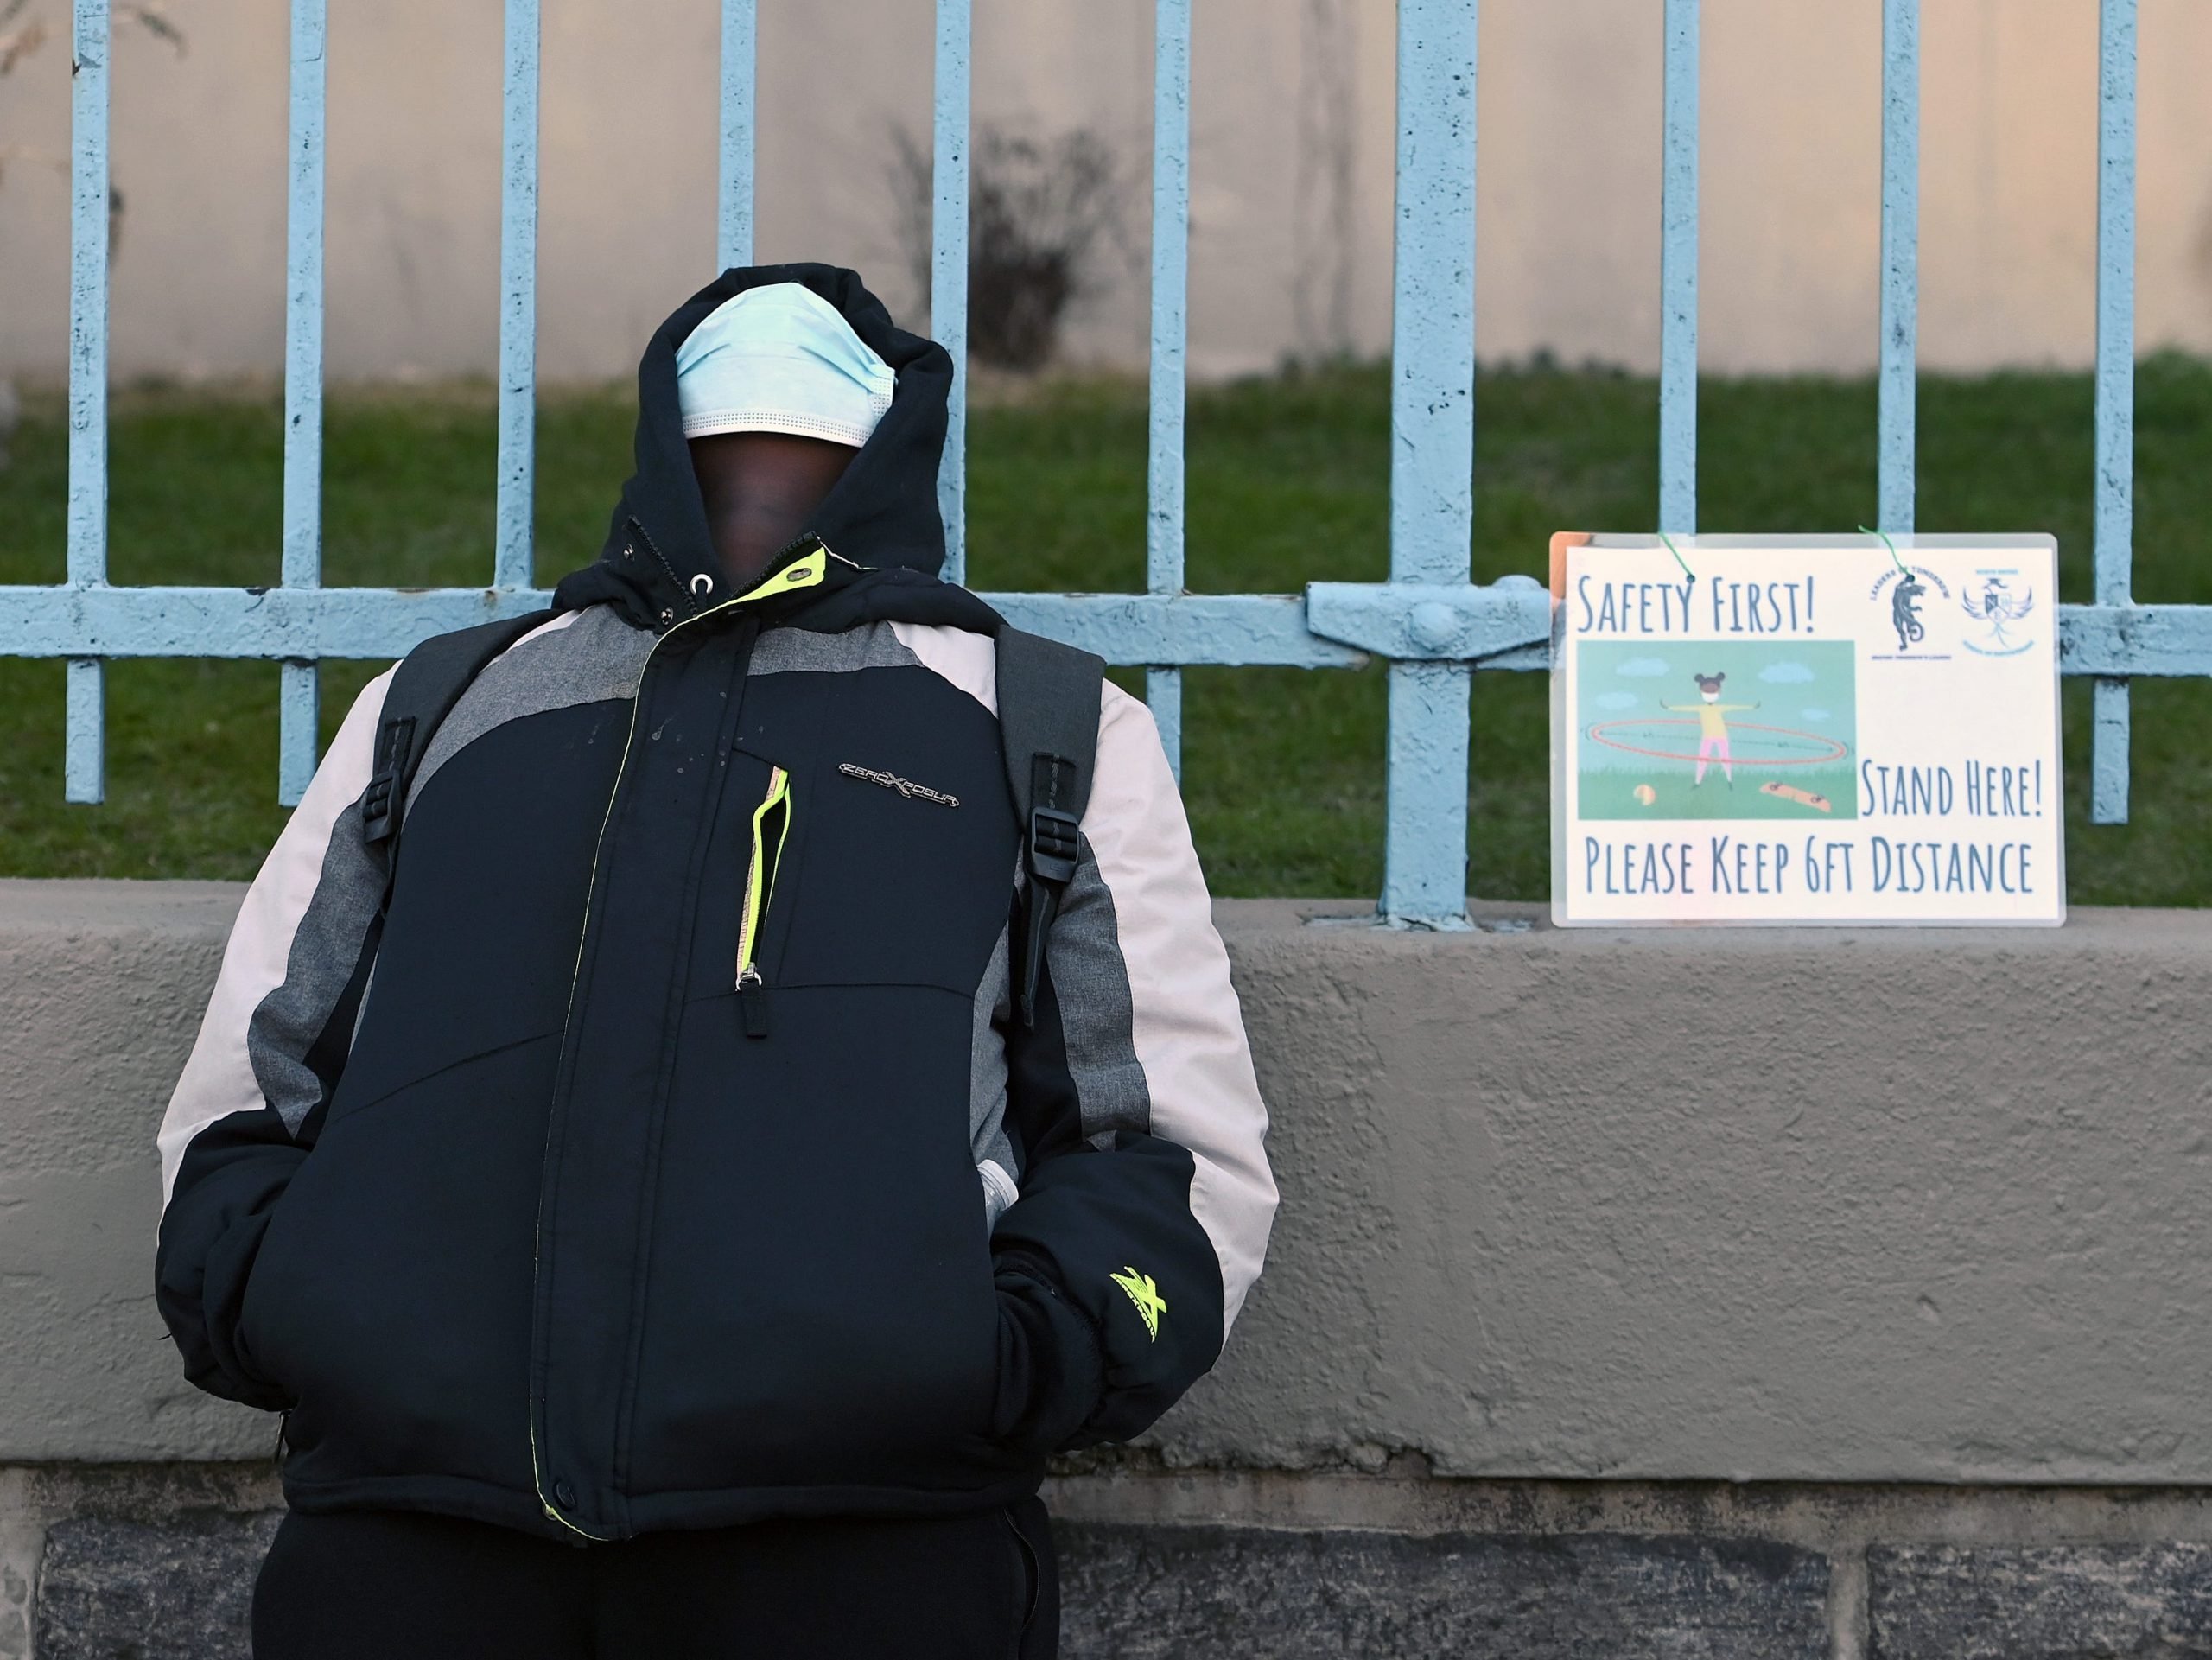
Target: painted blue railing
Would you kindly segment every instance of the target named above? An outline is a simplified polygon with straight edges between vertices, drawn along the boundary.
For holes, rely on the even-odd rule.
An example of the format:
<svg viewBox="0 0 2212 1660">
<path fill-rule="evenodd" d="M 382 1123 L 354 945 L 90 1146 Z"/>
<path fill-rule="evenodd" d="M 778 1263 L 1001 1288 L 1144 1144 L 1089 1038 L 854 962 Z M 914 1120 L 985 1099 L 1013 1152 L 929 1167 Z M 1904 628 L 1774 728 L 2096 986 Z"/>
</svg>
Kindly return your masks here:
<svg viewBox="0 0 2212 1660">
<path fill-rule="evenodd" d="M 1376 655 L 1390 662 L 1385 918 L 1445 927 L 1464 921 L 1471 675 L 1474 667 L 1548 667 L 1548 599 L 1529 578 L 1471 584 L 1477 0 L 1399 0 L 1389 582 L 1310 584 L 1303 595 L 1211 596 L 1183 593 L 1185 367 L 1192 0 L 1157 0 L 1147 588 L 1142 595 L 992 595 L 1010 620 L 1148 670 L 1148 695 L 1171 757 L 1179 762 L 1183 665 L 1354 666 Z M 531 584 L 539 0 L 505 0 L 498 471 L 492 585 L 485 588 L 421 591 L 321 587 L 325 0 L 292 0 L 283 585 L 269 589 L 111 587 L 105 576 L 109 0 L 75 0 L 67 581 L 60 586 L 0 588 L 0 652 L 67 659 L 67 798 L 97 803 L 104 792 L 104 660 L 151 656 L 254 658 L 281 662 L 279 793 L 295 803 L 315 768 L 320 661 L 396 657 L 427 634 L 543 605 Z M 2135 606 L 2131 598 L 2136 0 L 2101 0 L 2094 605 L 2062 607 L 2062 667 L 2094 680 L 2092 816 L 2115 824 L 2127 814 L 2130 677 L 2212 674 L 2212 606 Z M 1920 0 L 1882 0 L 1883 54 L 1878 515 L 1885 531 L 1913 530 Z M 1695 531 L 1700 0 L 1664 0 L 1659 527 Z M 931 330 L 965 363 L 971 0 L 937 0 Z M 756 0 L 722 0 L 718 249 L 725 264 L 752 258 Z M 940 489 L 952 576 L 964 569 L 965 378 L 956 385 Z"/>
</svg>

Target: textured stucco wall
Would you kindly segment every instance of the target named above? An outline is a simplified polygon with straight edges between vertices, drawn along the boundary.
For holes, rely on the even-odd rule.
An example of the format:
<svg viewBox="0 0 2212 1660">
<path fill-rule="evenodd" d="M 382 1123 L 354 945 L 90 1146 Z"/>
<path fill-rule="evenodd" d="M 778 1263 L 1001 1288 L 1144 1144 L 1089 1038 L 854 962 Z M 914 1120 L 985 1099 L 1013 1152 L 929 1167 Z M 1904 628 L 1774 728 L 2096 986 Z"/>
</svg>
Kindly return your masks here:
<svg viewBox="0 0 2212 1660">
<path fill-rule="evenodd" d="M 227 884 L 0 881 L 0 1457 L 120 1458 L 265 1455 L 274 1448 L 274 1420 L 207 1398 L 185 1383 L 152 1298 L 151 1248 L 159 1208 L 159 1163 L 151 1144 L 168 1094 L 190 1047 L 243 888 Z"/>
<path fill-rule="evenodd" d="M 1272 1146 L 1286 1199 L 1270 1266 L 1221 1365 L 1151 1438 L 1162 1464 L 1377 1471 L 1417 1453 L 1437 1475 L 1852 1481 L 2212 1483 L 2212 1429 L 2200 1408 L 2212 1332 L 2196 1318 L 2212 1275 L 2202 1243 L 2212 1224 L 2212 915 L 2086 911 L 2054 932 L 1552 932 L 1523 911 L 1485 913 L 1489 930 L 1433 936 L 1306 920 L 1320 906 L 1249 900 L 1219 906 L 1276 1124 Z M 251 1458 L 269 1451 L 268 1421 L 199 1398 L 178 1380 L 147 1289 L 157 1181 L 151 1134 L 191 1037 L 238 889 L 208 884 L 0 883 L 0 1460 Z"/>
<path fill-rule="evenodd" d="M 1389 342 L 1395 8 L 1378 0 L 1212 0 L 1197 8 L 1192 52 L 1192 363 L 1203 374 L 1269 368 L 1286 353 L 1381 354 Z M 1880 6 L 1704 0 L 1701 353 L 1708 371 L 1869 370 L 1877 347 Z M 1486 361 L 1536 350 L 1653 366 L 1657 346 L 1662 8 L 1625 0 L 1487 0 L 1481 11 L 1478 277 L 1479 347 Z M 485 0 L 385 0 L 333 9 L 328 34 L 328 361 L 342 377 L 493 372 L 497 343 L 501 7 Z M 2096 0 L 1949 0 L 1923 8 L 1920 352 L 1931 367 L 2089 360 L 2094 315 Z M 113 361 L 118 375 L 275 373 L 283 359 L 287 39 L 285 0 L 171 0 L 188 55 L 126 27 L 114 53 L 114 178 L 126 204 L 115 270 Z M 543 0 L 540 363 L 549 378 L 626 376 L 650 328 L 706 277 L 713 254 L 718 8 L 709 0 Z M 913 0 L 762 0 L 760 34 L 760 252 L 859 264 L 907 321 L 922 308 L 899 251 L 890 131 L 928 130 L 931 9 Z M 1147 336 L 1152 8 L 976 0 L 976 120 L 1046 133 L 1088 126 L 1114 145 L 1128 178 L 1126 237 L 1099 260 L 1070 342 L 1075 355 L 1141 364 Z M 2139 340 L 2146 347 L 2212 347 L 2212 125 L 2201 116 L 2212 12 L 2201 0 L 2141 0 Z M 0 372 L 59 377 L 67 343 L 67 187 L 69 81 L 66 0 L 32 0 L 54 35 L 0 86 L 0 152 L 17 151 L 0 194 Z"/>
<path fill-rule="evenodd" d="M 2212 1333 L 2189 1313 L 2205 1298 L 2212 1168 L 2212 915 L 2084 911 L 2061 932 L 1527 932 L 1441 936 L 1306 926 L 1287 904 L 1225 907 L 1275 1131 L 1286 1206 L 1274 1259 L 1224 1364 L 1165 1428 L 1168 1458 L 1281 1466 L 1414 1449 L 1445 1474 L 1872 1480 L 2201 1481 L 2212 1475 L 2212 1429 L 2201 1408 Z"/>
</svg>

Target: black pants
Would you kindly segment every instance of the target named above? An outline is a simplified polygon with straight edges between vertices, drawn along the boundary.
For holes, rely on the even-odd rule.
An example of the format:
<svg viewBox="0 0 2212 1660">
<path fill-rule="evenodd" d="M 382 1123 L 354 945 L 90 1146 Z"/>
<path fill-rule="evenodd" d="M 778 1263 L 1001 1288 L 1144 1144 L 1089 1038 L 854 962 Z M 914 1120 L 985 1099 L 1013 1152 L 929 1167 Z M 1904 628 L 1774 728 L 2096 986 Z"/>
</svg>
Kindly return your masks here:
<svg viewBox="0 0 2212 1660">
<path fill-rule="evenodd" d="M 724 1530 L 663 1533 L 580 1549 L 491 1525 L 425 1514 L 375 1511 L 287 1516 L 257 1580 L 251 1619 L 255 1660 L 1049 1660 L 1057 1652 L 1057 1582 L 1044 1506 L 1033 1498 L 1007 1510 L 943 1519 L 783 1521 Z"/>
</svg>

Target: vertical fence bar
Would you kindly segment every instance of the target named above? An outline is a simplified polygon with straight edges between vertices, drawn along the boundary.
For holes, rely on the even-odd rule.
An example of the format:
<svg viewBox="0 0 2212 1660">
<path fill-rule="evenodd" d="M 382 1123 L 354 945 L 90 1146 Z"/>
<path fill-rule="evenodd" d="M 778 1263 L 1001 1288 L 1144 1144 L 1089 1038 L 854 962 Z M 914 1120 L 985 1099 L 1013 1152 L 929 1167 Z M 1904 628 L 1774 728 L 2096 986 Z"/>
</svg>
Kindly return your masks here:
<svg viewBox="0 0 2212 1660">
<path fill-rule="evenodd" d="M 1660 405 L 1659 525 L 1662 531 L 1688 536 L 1696 531 L 1697 380 L 1700 0 L 1666 0 L 1664 16 L 1664 92 L 1661 273 L 1662 302 Z"/>
<path fill-rule="evenodd" d="M 109 0 L 75 0 L 73 15 L 71 228 L 72 234 L 67 569 L 71 585 L 93 586 L 106 581 L 108 476 L 107 372 L 110 223 L 108 70 L 111 36 Z M 71 658 L 65 672 L 65 800 L 95 805 L 104 799 L 105 671 L 98 658 Z"/>
<path fill-rule="evenodd" d="M 65 801 L 94 805 L 104 800 L 105 678 L 103 661 L 97 658 L 69 658 L 65 670 Z"/>
<path fill-rule="evenodd" d="M 755 96 L 757 54 L 757 0 L 722 0 L 720 106 L 720 154 L 717 250 L 721 268 L 750 265 L 753 261 Z"/>
<path fill-rule="evenodd" d="M 1183 590 L 1185 575 L 1185 436 L 1188 243 L 1190 62 L 1192 0 L 1158 0 L 1156 16 L 1152 245 L 1147 546 L 1147 591 L 1172 595 Z M 1172 769 L 1180 779 L 1182 675 L 1177 668 L 1152 668 L 1147 674 L 1147 699 Z"/>
<path fill-rule="evenodd" d="M 931 313 L 932 337 L 951 355 L 954 371 L 938 481 L 938 499 L 945 539 L 944 578 L 951 582 L 965 582 L 964 466 L 968 362 L 967 347 L 971 0 L 937 0 L 933 130 L 933 192 Z"/>
<path fill-rule="evenodd" d="M 1472 510 L 1475 186 L 1478 0 L 1400 0 L 1398 10 L 1396 184 L 1392 360 L 1391 581 L 1459 584 L 1470 578 Z M 1389 920 L 1449 926 L 1465 918 L 1471 668 L 1460 664 L 1420 662 L 1391 665 L 1383 915 Z"/>
<path fill-rule="evenodd" d="M 2095 404 L 2094 598 L 2101 606 L 2132 604 L 2136 157 L 2137 0 L 2101 0 L 2100 33 Z M 2092 822 L 2125 824 L 2129 815 L 2131 711 L 2129 682 L 2100 677 L 2093 683 Z"/>
<path fill-rule="evenodd" d="M 1909 534 L 1914 529 L 1916 500 L 1916 286 L 1920 68 L 1919 0 L 1884 0 L 1879 345 L 1878 391 L 1878 525 L 1894 534 Z"/>
<path fill-rule="evenodd" d="M 321 582 L 321 471 L 323 429 L 324 209 L 327 0 L 292 0 L 291 16 L 282 579 L 286 586 L 315 587 Z M 297 805 L 313 776 L 318 751 L 319 669 L 313 662 L 285 661 L 280 667 L 278 797 L 282 805 Z"/>
<path fill-rule="evenodd" d="M 494 586 L 501 588 L 528 588 L 533 576 L 535 359 L 539 124 L 539 0 L 506 0 L 504 88 L 499 364 Z"/>
</svg>

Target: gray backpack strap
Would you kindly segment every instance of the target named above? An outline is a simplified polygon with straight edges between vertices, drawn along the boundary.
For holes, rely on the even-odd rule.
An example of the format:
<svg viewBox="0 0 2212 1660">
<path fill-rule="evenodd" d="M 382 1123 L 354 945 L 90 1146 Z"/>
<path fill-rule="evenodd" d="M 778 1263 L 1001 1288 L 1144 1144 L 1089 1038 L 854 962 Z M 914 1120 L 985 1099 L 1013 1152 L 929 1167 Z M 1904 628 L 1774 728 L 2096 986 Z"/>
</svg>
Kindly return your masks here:
<svg viewBox="0 0 2212 1660">
<path fill-rule="evenodd" d="M 1078 829 L 1091 789 L 1105 665 L 1102 657 L 1007 626 L 996 633 L 996 690 L 1005 768 L 1022 837 L 1022 866 L 1027 876 L 1011 935 L 1013 983 L 1018 1015 L 1025 1027 L 1033 1027 L 1046 939 L 1079 858 Z"/>
<path fill-rule="evenodd" d="M 433 636 L 419 643 L 399 664 L 384 699 L 374 754 L 374 773 L 362 799 L 363 840 L 372 845 L 388 841 L 387 869 L 396 868 L 397 841 L 411 781 L 436 729 L 482 669 L 524 634 L 548 620 L 554 613 L 546 610 Z"/>
</svg>

